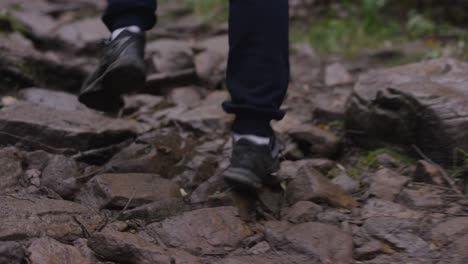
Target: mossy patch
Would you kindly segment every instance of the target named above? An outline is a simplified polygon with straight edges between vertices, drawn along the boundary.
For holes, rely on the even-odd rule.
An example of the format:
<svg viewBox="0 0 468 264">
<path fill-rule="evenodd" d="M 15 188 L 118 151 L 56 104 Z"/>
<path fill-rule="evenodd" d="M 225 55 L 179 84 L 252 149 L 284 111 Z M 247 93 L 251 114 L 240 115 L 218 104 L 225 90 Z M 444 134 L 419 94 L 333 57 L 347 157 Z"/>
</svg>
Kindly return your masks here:
<svg viewBox="0 0 468 264">
<path fill-rule="evenodd" d="M 347 174 L 351 177 L 356 179 L 360 178 L 361 174 L 366 170 L 373 170 L 378 169 L 380 165 L 378 160 L 378 156 L 382 154 L 386 154 L 390 156 L 396 160 L 406 165 L 413 164 L 417 161 L 416 160 L 406 155 L 392 149 L 388 148 L 382 148 L 366 152 L 361 155 L 355 165 L 347 170 Z"/>
</svg>

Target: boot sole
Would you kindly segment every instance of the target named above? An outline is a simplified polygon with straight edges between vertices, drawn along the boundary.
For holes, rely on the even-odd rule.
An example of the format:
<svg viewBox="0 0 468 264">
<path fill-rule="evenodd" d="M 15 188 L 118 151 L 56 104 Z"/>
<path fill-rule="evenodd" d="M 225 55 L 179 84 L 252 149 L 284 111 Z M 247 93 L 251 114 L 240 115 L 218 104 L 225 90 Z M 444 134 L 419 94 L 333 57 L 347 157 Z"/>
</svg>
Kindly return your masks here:
<svg viewBox="0 0 468 264">
<path fill-rule="evenodd" d="M 255 174 L 248 170 L 241 168 L 229 168 L 223 172 L 223 177 L 226 183 L 232 187 L 236 189 L 245 190 L 257 190 L 261 188 L 262 184 L 259 178 Z"/>
<path fill-rule="evenodd" d="M 146 78 L 145 72 L 140 68 L 134 65 L 120 65 L 113 68 L 112 64 L 107 71 L 102 76 L 102 89 L 95 91 L 89 91 L 80 95 L 79 100 L 88 107 L 101 111 L 112 112 L 119 110 L 124 106 L 124 102 L 121 97 L 122 95 L 136 90 L 144 86 Z"/>
</svg>

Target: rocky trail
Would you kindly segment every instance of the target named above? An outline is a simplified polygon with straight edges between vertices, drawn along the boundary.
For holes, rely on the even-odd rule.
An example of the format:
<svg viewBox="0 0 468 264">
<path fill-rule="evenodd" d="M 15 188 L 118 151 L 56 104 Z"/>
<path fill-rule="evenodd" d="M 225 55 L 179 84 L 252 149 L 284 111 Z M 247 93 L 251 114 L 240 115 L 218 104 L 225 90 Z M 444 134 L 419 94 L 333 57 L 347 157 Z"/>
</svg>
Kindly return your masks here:
<svg viewBox="0 0 468 264">
<path fill-rule="evenodd" d="M 405 263 L 468 264 L 468 202 L 464 193 L 468 183 L 466 162 L 468 147 L 468 62 L 445 58 L 389 68 L 371 55 L 350 59 L 319 55 L 307 44 L 293 44 L 291 48 L 292 81 L 284 107 L 288 116 L 273 126 L 287 145 L 277 177 L 279 183 L 249 195 L 238 193 L 226 187 L 219 174 L 228 164 L 231 148 L 229 128 L 232 117 L 221 111 L 220 104 L 228 95 L 223 85 L 227 51 L 227 25 L 201 23 L 188 12 L 186 5 L 173 1 L 159 6 L 160 23 L 148 35 L 146 51 L 149 73 L 146 87 L 138 93 L 125 97 L 126 105 L 119 113 L 105 114 L 91 110 L 78 103 L 76 95 L 84 78 L 95 66 L 107 31 L 98 19 L 106 1 L 1 0 L 0 8 L 0 264 L 189 263 L 264 264 L 268 263 L 327 264 L 366 263 L 370 264 Z"/>
</svg>

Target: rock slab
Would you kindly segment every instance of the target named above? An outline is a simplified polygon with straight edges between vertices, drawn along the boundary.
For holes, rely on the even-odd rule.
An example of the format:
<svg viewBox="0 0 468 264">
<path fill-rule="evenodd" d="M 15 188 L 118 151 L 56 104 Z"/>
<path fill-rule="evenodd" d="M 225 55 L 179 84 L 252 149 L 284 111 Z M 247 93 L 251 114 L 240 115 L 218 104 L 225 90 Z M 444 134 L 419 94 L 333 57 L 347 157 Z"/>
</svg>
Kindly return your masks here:
<svg viewBox="0 0 468 264">
<path fill-rule="evenodd" d="M 206 208 L 187 212 L 181 215 L 169 218 L 159 223 L 152 224 L 148 226 L 146 231 L 153 237 L 158 237 L 168 245 L 178 248 L 186 249 L 192 252 L 209 254 L 226 252 L 226 250 L 233 249 L 244 239 L 254 234 L 245 223 L 241 220 L 237 214 L 237 209 L 233 207 L 218 207 L 216 208 Z"/>
<path fill-rule="evenodd" d="M 77 238 L 82 237 L 87 233 L 91 233 L 101 224 L 103 220 L 99 214 L 91 209 L 75 203 L 63 200 L 43 199 L 23 197 L 13 197 L 7 196 L 5 197 L 0 197 L 0 215 L 3 215 L 0 219 L 0 240 L 7 240 L 24 239 L 32 237 L 38 237 L 44 234 L 50 237 L 62 240 L 73 240 Z"/>
<path fill-rule="evenodd" d="M 347 104 L 347 114 L 346 123 L 347 129 L 360 132 L 359 135 L 352 133 L 359 142 L 366 145 L 373 145 L 387 143 L 395 144 L 405 147 L 417 146 L 429 157 L 437 163 L 451 164 L 455 151 L 462 150 L 468 150 L 468 96 L 466 85 L 468 81 L 468 63 L 462 62 L 452 59 L 444 58 L 386 69 L 373 71 L 360 77 Z"/>
<path fill-rule="evenodd" d="M 17 143 L 21 143 L 29 148 L 38 149 L 42 149 L 51 152 L 67 151 L 72 152 L 85 151 L 90 149 L 94 149 L 118 143 L 135 136 L 134 127 L 132 123 L 128 121 L 112 119 L 92 112 L 66 111 L 25 103 L 17 103 L 0 110 L 0 142 L 8 144 Z"/>
<path fill-rule="evenodd" d="M 181 197 L 180 191 L 178 186 L 175 182 L 162 178 L 155 174 L 131 173 L 115 173 L 113 174 L 102 174 L 97 176 L 87 184 L 87 186 L 78 194 L 76 199 L 82 203 L 95 208 L 122 208 L 130 201 L 128 208 L 139 206 L 147 203 Z"/>
</svg>

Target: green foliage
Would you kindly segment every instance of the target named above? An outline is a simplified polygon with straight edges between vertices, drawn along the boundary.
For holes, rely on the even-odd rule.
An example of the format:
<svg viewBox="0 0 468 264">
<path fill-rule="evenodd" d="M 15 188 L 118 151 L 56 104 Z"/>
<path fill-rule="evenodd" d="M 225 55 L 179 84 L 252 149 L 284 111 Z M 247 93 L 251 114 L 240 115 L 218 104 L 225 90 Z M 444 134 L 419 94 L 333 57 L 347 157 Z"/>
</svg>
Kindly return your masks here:
<svg viewBox="0 0 468 264">
<path fill-rule="evenodd" d="M 337 53 L 350 56 L 356 55 L 363 48 L 377 48 L 388 47 L 400 43 L 422 38 L 443 35 L 447 32 L 453 32 L 454 27 L 447 22 L 440 23 L 436 23 L 428 16 L 410 9 L 402 9 L 400 14 L 393 12 L 385 12 L 393 8 L 395 3 L 389 0 L 366 0 L 352 1 L 348 0 L 343 2 L 338 8 L 330 8 L 311 19 L 307 21 L 293 21 L 291 29 L 291 41 L 296 42 L 308 42 L 319 51 L 323 53 Z M 434 48 L 435 51 L 430 54 L 418 55 L 419 58 L 433 58 L 438 57 L 442 54 L 441 49 Z M 460 35 L 457 38 L 465 42 L 468 38 Z M 449 39 L 453 39 L 454 36 L 449 34 Z M 468 55 L 468 48 L 465 48 L 467 57 Z M 465 32 L 467 30 L 457 30 Z"/>
<path fill-rule="evenodd" d="M 416 13 L 412 11 L 406 24 L 407 31 L 414 36 L 421 36 L 431 34 L 435 32 L 437 28 L 435 23 L 421 14 Z"/>
<path fill-rule="evenodd" d="M 345 10 L 345 15 L 331 11 L 327 14 L 316 21 L 309 21 L 307 27 L 301 27 L 293 24 L 291 38 L 292 41 L 308 41 L 321 52 L 330 53 L 339 53 L 347 55 L 353 55 L 363 47 L 373 47 L 381 45 L 388 40 L 398 41 L 401 35 L 402 27 L 398 21 L 389 19 L 382 14 L 382 9 L 386 6 L 387 0 L 361 0 L 358 4 L 347 1 L 341 8 Z"/>
<path fill-rule="evenodd" d="M 219 22 L 227 20 L 227 14 L 229 2 L 228 0 L 185 0 L 183 1 L 188 2 L 195 16 L 201 19 L 205 22 L 210 21 L 215 21 Z"/>
<path fill-rule="evenodd" d="M 380 22 L 380 17 L 379 15 L 380 11 L 386 4 L 386 0 L 361 0 L 361 12 L 364 18 L 364 30 L 368 32 L 370 32 L 375 31 L 381 21 Z"/>
<path fill-rule="evenodd" d="M 378 156 L 382 154 L 386 154 L 399 161 L 405 164 L 412 164 L 416 161 L 414 159 L 396 151 L 388 148 L 381 148 L 371 151 L 369 151 L 361 155 L 357 163 L 351 168 L 346 171 L 348 175 L 354 178 L 359 178 L 363 171 L 367 169 L 376 169 L 379 167 Z"/>
<path fill-rule="evenodd" d="M 381 154 L 387 154 L 393 158 L 397 160 L 406 164 L 411 164 L 415 162 L 415 160 L 414 159 L 403 154 L 388 148 L 380 148 L 380 149 L 369 151 L 363 160 L 364 164 L 365 164 L 371 167 L 377 167 L 378 165 L 377 157 Z"/>
</svg>

